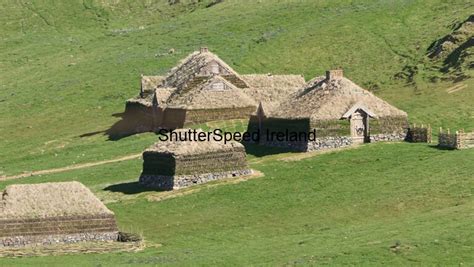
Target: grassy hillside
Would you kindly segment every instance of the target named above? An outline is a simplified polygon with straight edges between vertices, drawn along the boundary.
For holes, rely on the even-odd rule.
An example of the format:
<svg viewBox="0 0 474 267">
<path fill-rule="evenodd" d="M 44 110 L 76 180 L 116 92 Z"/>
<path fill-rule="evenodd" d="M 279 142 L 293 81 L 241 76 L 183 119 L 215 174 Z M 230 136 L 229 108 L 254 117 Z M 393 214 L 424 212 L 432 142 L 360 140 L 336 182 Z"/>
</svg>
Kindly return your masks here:
<svg viewBox="0 0 474 267">
<path fill-rule="evenodd" d="M 112 141 L 103 133 L 119 119 L 126 99 L 137 94 L 140 74 L 163 74 L 180 59 L 201 46 L 207 46 L 241 73 L 302 73 L 308 80 L 330 68 L 343 67 L 346 76 L 407 112 L 411 121 L 444 128 L 474 130 L 474 81 L 469 63 L 472 58 L 467 48 L 462 66 L 454 73 L 441 71 L 442 63 L 426 57 L 434 43 L 449 34 L 474 11 L 473 1 L 352 0 L 252 1 L 248 0 L 200 1 L 183 0 L 170 6 L 169 1 L 95 0 L 45 1 L 5 0 L 0 9 L 0 176 L 119 157 L 140 152 L 157 139 L 153 133 L 140 134 Z M 328 263 L 333 264 L 440 264 L 444 265 L 473 264 L 472 191 L 473 151 L 444 151 L 425 145 L 401 144 L 376 144 L 349 151 L 326 154 L 301 161 L 286 163 L 276 159 L 287 155 L 261 156 L 271 152 L 253 148 L 249 150 L 252 167 L 265 172 L 265 177 L 238 184 L 205 189 L 195 194 L 161 202 L 148 202 L 145 198 L 157 192 L 141 192 L 135 183 L 140 172 L 141 161 L 133 160 L 52 175 L 0 182 L 0 188 L 13 183 L 77 180 L 87 185 L 116 212 L 121 227 L 143 233 L 147 241 L 164 245 L 135 254 L 128 253 L 15 259 L 0 259 L 0 265 L 77 264 L 142 264 L 219 265 L 232 263 L 242 265 L 253 263 L 271 265 Z M 245 128 L 241 120 L 224 125 L 228 130 Z M 451 93 L 453 87 L 462 89 Z M 201 126 L 216 127 L 213 123 Z"/>
<path fill-rule="evenodd" d="M 148 197 L 163 194 L 158 192 L 141 192 L 135 181 L 142 161 L 136 160 L 59 174 L 7 182 L 14 183 L 77 180 L 91 188 L 116 214 L 121 228 L 143 233 L 149 245 L 162 244 L 159 248 L 150 247 L 141 252 L 14 259 L 0 259 L 0 265 L 17 265 L 25 266 L 42 264 L 59 265 L 69 262 L 75 265 L 95 265 L 100 262 L 104 266 L 123 264 L 159 265 L 163 264 L 186 265 L 247 265 L 251 264 L 278 265 L 310 264 L 403 265 L 473 265 L 473 236 L 472 215 L 474 204 L 472 199 L 474 150 L 457 151 L 439 150 L 423 144 L 370 144 L 357 149 L 331 153 L 299 161 L 286 162 L 277 160 L 292 155 L 284 154 L 250 159 L 252 167 L 264 172 L 265 176 L 236 184 L 213 187 L 197 186 L 203 190 L 193 194 L 159 202 L 148 201 Z M 2 181 L 1 188 L 8 184 Z"/>
<path fill-rule="evenodd" d="M 10 174 L 100 159 L 105 159 L 141 150 L 153 141 L 153 134 L 127 138 L 116 142 L 109 141 L 102 133 L 120 118 L 112 115 L 123 112 L 125 100 L 137 93 L 140 74 L 163 74 L 181 58 L 202 45 L 207 45 L 241 73 L 303 73 L 307 79 L 337 65 L 343 67 L 347 76 L 408 112 L 413 122 L 432 123 L 434 127 L 474 128 L 474 111 L 470 101 L 473 97 L 473 79 L 464 80 L 468 88 L 450 95 L 445 90 L 454 85 L 450 82 L 431 83 L 417 77 L 416 87 L 393 77 L 407 66 L 417 64 L 426 54 L 430 43 L 451 32 L 450 26 L 453 22 L 465 20 L 474 8 L 470 1 L 398 1 L 225 1 L 207 8 L 211 1 L 202 1 L 198 5 L 186 0 L 172 6 L 166 1 L 65 1 L 59 3 L 47 1 L 9 1 L 2 5 L 0 20 L 2 24 L 0 58 L 0 151 L 0 174 Z M 167 54 L 170 48 L 176 49 L 174 54 Z"/>
</svg>

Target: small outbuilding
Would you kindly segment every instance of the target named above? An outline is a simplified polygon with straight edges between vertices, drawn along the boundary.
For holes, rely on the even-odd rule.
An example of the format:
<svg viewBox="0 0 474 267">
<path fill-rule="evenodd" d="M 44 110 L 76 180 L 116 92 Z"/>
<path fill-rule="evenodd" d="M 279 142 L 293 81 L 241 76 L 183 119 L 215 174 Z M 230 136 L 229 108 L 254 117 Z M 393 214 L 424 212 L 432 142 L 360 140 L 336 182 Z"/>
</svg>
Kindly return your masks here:
<svg viewBox="0 0 474 267">
<path fill-rule="evenodd" d="M 245 148 L 241 143 L 234 141 L 218 141 L 217 136 L 197 130 L 185 129 L 179 129 L 168 134 L 168 141 L 159 141 L 143 152 L 143 170 L 138 183 L 144 186 L 164 190 L 170 190 L 182 188 L 215 180 L 234 177 L 251 174 L 252 172 L 247 165 Z M 200 134 L 208 134 L 205 141 L 197 140 L 190 136 L 190 133 L 194 133 L 194 137 Z"/>
<path fill-rule="evenodd" d="M 53 183 L 10 185 L 2 192 L 0 202 L 0 247 L 19 247 L 29 245 L 46 245 L 60 243 L 74 243 L 84 241 L 116 241 L 118 237 L 118 230 L 113 212 L 108 209 L 89 189 L 79 182 L 61 182 Z"/>
<path fill-rule="evenodd" d="M 369 142 L 388 141 L 398 141 L 406 139 L 408 124 L 406 113 L 364 89 L 345 77 L 342 70 L 327 71 L 326 76 L 317 77 L 311 80 L 304 86 L 285 100 L 281 101 L 278 106 L 269 111 L 260 105 L 256 115 L 251 116 L 249 127 L 250 132 L 258 131 L 262 133 L 260 143 L 265 145 L 289 147 L 301 151 L 307 151 L 340 147 Z"/>
</svg>

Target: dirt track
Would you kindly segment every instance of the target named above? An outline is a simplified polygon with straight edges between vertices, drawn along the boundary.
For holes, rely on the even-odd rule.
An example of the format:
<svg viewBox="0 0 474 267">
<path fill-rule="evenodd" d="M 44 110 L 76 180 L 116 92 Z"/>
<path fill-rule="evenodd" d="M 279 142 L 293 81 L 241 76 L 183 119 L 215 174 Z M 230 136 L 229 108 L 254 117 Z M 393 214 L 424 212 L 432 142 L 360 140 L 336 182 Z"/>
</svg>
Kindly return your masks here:
<svg viewBox="0 0 474 267">
<path fill-rule="evenodd" d="M 105 164 L 123 161 L 134 159 L 141 157 L 141 153 L 139 154 L 135 154 L 122 157 L 110 160 L 106 160 L 94 162 L 79 164 L 72 165 L 64 167 L 45 170 L 35 171 L 16 175 L 10 176 L 6 176 L 0 177 L 0 181 L 8 180 L 41 175 L 48 174 L 58 173 L 73 170 L 92 167 Z"/>
</svg>

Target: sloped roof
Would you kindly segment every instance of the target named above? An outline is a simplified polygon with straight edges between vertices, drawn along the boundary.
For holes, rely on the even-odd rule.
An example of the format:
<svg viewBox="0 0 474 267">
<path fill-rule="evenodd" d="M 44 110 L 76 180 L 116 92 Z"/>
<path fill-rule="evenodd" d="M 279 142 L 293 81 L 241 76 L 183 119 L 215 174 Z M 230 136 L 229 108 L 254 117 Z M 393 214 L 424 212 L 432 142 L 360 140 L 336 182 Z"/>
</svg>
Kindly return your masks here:
<svg viewBox="0 0 474 267">
<path fill-rule="evenodd" d="M 154 96 L 156 103 L 159 105 L 157 106 L 162 106 L 166 105 L 167 102 L 170 97 L 176 90 L 176 88 L 160 87 L 155 90 L 155 92 Z"/>
<path fill-rule="evenodd" d="M 261 102 L 263 110 L 267 113 L 276 107 L 283 100 L 289 97 L 299 89 L 304 86 L 305 82 L 303 75 L 282 75 L 260 74 L 251 74 L 249 75 L 242 75 L 242 77 L 248 84 L 250 86 L 243 91 L 258 103 Z"/>
<path fill-rule="evenodd" d="M 236 72 L 227 64 L 214 53 L 210 52 L 206 49 L 207 50 L 196 51 L 192 53 L 182 60 L 173 68 L 168 72 L 164 81 L 164 85 L 168 87 L 174 87 L 180 90 L 193 80 L 193 78 L 197 76 L 201 69 L 207 66 L 210 62 L 215 62 L 227 71 L 226 76 L 231 76 L 234 78 L 228 80 L 236 80 L 236 85 L 240 85 L 243 81 L 243 87 L 247 87 L 245 83 L 238 73 Z"/>
<path fill-rule="evenodd" d="M 165 76 L 143 76 L 142 74 L 141 80 L 141 84 L 142 88 L 144 91 L 153 90 L 160 86 L 165 78 Z"/>
<path fill-rule="evenodd" d="M 83 216 L 106 215 L 114 215 L 87 187 L 76 181 L 73 182 L 46 183 L 36 184 L 23 184 L 7 186 L 2 195 L 0 201 L 0 219 L 29 219 L 46 218 L 68 216 Z"/>
<path fill-rule="evenodd" d="M 184 107 L 188 109 L 206 109 L 229 108 L 257 106 L 256 102 L 244 93 L 244 89 L 238 88 L 225 79 L 219 76 L 212 76 L 201 79 L 201 82 L 195 85 L 192 90 L 188 90 L 184 92 L 175 92 L 170 97 L 167 104 L 168 107 Z M 221 83 L 226 87 L 222 90 L 215 90 L 209 87 L 218 82 Z"/>
<path fill-rule="evenodd" d="M 324 120 L 341 119 L 346 112 L 357 103 L 366 107 L 378 117 L 391 116 L 408 116 L 405 112 L 393 106 L 344 77 L 333 79 L 328 79 L 324 76 L 320 76 L 309 81 L 306 85 L 291 96 L 287 101 L 283 101 L 271 114 L 272 117 L 289 118 L 308 118 L 318 120 Z"/>
</svg>

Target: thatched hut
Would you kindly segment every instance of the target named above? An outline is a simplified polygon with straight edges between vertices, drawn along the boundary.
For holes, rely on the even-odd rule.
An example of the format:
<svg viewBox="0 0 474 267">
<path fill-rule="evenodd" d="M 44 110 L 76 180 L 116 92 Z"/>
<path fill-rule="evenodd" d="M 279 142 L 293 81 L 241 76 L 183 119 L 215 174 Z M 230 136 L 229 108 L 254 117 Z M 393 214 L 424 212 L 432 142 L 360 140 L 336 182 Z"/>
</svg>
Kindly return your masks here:
<svg viewBox="0 0 474 267">
<path fill-rule="evenodd" d="M 91 191 L 79 182 L 61 182 L 54 183 L 11 185 L 6 187 L 1 196 L 0 203 L 0 247 L 16 247 L 28 245 L 43 245 L 59 243 L 74 243 L 82 241 L 117 241 L 118 231 L 114 215 L 102 202 L 93 195 Z"/>
<path fill-rule="evenodd" d="M 169 190 L 182 188 L 215 180 L 251 174 L 251 171 L 248 166 L 246 160 L 246 155 L 244 146 L 238 142 L 234 141 L 225 142 L 219 141 L 211 135 L 204 141 L 195 138 L 200 134 L 204 134 L 201 130 L 181 129 L 168 134 L 169 139 L 165 141 L 159 141 L 143 152 L 143 170 L 139 180 L 140 184 L 149 187 L 164 190 Z"/>
<path fill-rule="evenodd" d="M 263 133 L 260 142 L 269 145 L 284 146 L 306 151 L 347 146 L 367 142 L 404 140 L 406 136 L 407 124 L 407 114 L 383 100 L 344 77 L 342 70 L 327 71 L 326 76 L 317 77 L 311 80 L 302 88 L 268 112 L 264 108 L 260 109 L 259 114 L 252 116 L 249 128 L 250 132 L 258 130 Z M 288 131 L 299 132 L 315 133 L 313 140 L 293 138 L 282 138 L 278 140 L 268 136 L 267 133 L 282 132 L 288 133 Z"/>
<path fill-rule="evenodd" d="M 190 54 L 164 76 L 142 76 L 140 93 L 138 97 L 128 100 L 126 106 L 126 112 L 133 121 L 138 121 L 137 132 L 147 130 L 151 131 L 161 128 L 173 129 L 180 128 L 193 124 L 217 120 L 238 119 L 247 119 L 249 115 L 255 112 L 259 101 L 266 106 L 275 106 L 277 102 L 295 91 L 304 84 L 304 78 L 300 75 L 240 75 L 221 59 L 206 48 L 202 48 Z"/>
</svg>

